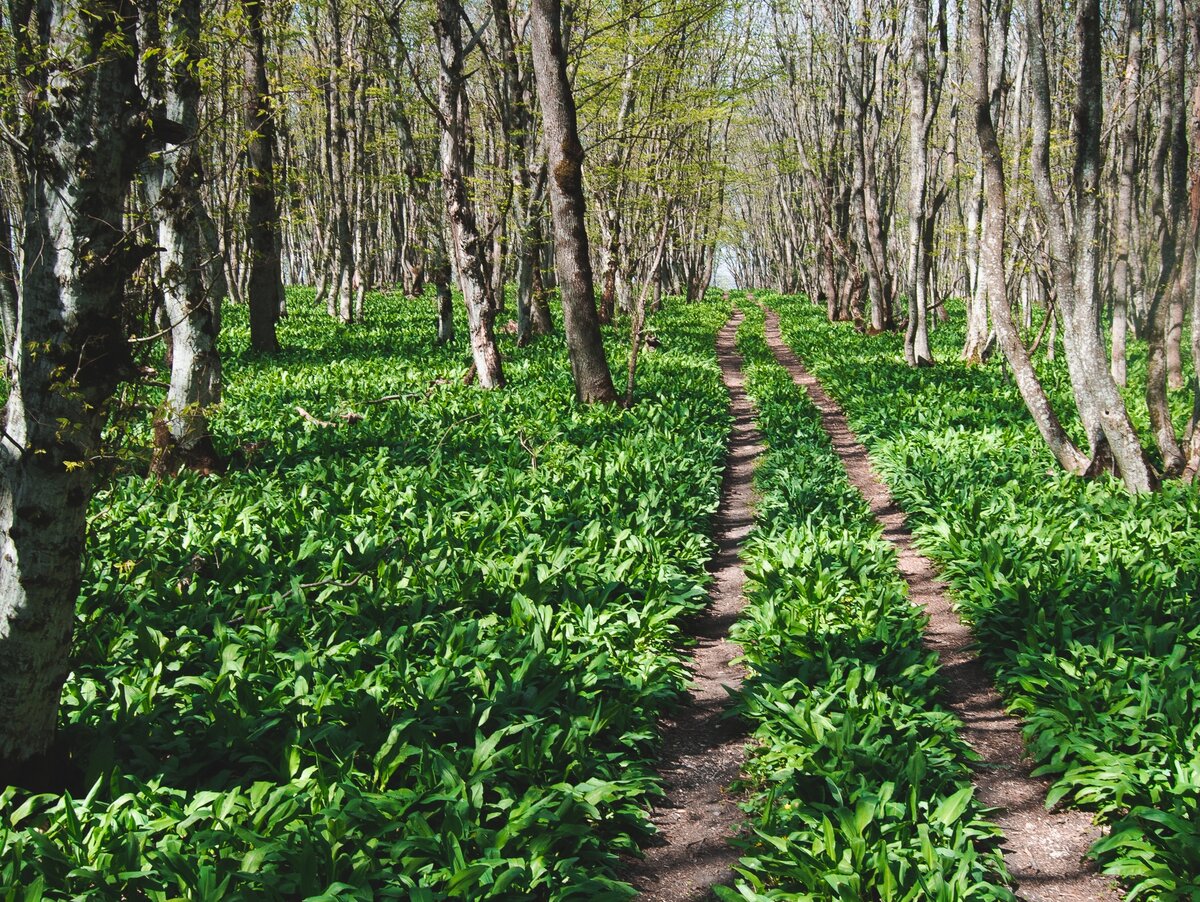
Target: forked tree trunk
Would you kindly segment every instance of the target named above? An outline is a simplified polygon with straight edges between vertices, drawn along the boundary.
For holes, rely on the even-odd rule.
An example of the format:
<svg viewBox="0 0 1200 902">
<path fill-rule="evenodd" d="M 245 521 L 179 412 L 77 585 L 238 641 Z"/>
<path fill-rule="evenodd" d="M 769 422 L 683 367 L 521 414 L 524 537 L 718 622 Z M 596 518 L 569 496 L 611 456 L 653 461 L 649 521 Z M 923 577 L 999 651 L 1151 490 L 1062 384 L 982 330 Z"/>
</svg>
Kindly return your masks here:
<svg viewBox="0 0 1200 902">
<path fill-rule="evenodd" d="M 164 316 L 167 320 L 170 369 L 168 394 L 154 421 L 154 454 L 150 470 L 159 475 L 170 475 L 185 467 L 210 472 L 222 468 L 209 431 L 207 413 L 221 398 L 221 366 L 216 344 L 220 323 L 220 305 L 224 291 L 223 267 L 215 239 L 215 228 L 199 195 L 203 172 L 197 140 L 200 96 L 201 14 L 198 0 L 180 0 L 168 9 L 164 25 L 172 51 L 165 57 L 151 55 L 147 64 L 157 70 L 149 81 L 159 94 L 167 117 L 182 129 L 181 142 L 168 145 L 146 169 L 146 192 L 156 216 Z M 151 4 L 145 4 L 146 15 L 154 15 Z"/>
<path fill-rule="evenodd" d="M 452 240 L 452 250 L 467 311 L 473 359 L 479 384 L 487 390 L 504 386 L 502 365 L 494 334 L 495 310 L 490 301 L 487 281 L 488 275 L 484 242 L 478 228 L 475 208 L 469 186 L 474 177 L 474 151 L 470 133 L 470 119 L 464 72 L 464 55 L 461 26 L 462 8 L 458 0 L 438 0 L 435 27 L 439 48 L 439 114 L 442 121 L 441 160 L 443 189 Z"/>
<path fill-rule="evenodd" d="M 247 139 L 245 162 L 248 201 L 246 230 L 250 249 L 248 300 L 252 349 L 273 354 L 279 349 L 275 326 L 280 313 L 279 300 L 283 292 L 279 238 L 279 217 L 274 174 L 275 125 L 269 97 L 264 20 L 264 0 L 242 0 L 250 44 L 246 57 L 246 108 L 245 112 Z"/>
<path fill-rule="evenodd" d="M 59 697 L 68 670 L 88 506 L 93 486 L 93 457 L 98 447 L 106 403 L 131 364 L 121 311 L 126 282 L 140 257 L 129 245 L 121 223 L 131 177 L 146 157 L 142 134 L 149 128 L 169 129 L 169 123 L 134 115 L 142 106 L 136 83 L 136 7 L 116 0 L 55 0 L 23 5 L 12 27 L 27 125 L 23 143 L 37 152 L 26 156 L 25 249 L 10 392 L 3 414 L 3 439 L 0 443 L 0 710 L 0 772 L 21 779 L 21 770 L 53 746 Z M 43 62 L 57 60 L 53 73 Z"/>
<path fill-rule="evenodd" d="M 1008 297 L 1004 264 L 1004 224 L 1007 213 L 1003 158 L 992 119 L 986 31 L 983 0 L 969 0 L 968 22 L 974 83 L 974 100 L 976 131 L 983 165 L 985 196 L 983 232 L 979 249 L 979 279 L 986 289 L 999 344 L 1012 369 L 1015 382 L 1036 425 L 1051 452 L 1062 467 L 1069 472 L 1080 476 L 1086 471 L 1088 462 L 1067 436 L 1038 378 L 1015 323 Z"/>
<path fill-rule="evenodd" d="M 562 37 L 560 0 L 533 0 L 531 12 L 533 59 L 548 152 L 549 189 L 554 226 L 556 267 L 563 305 L 565 330 L 577 397 L 583 403 L 614 403 L 617 398 L 602 341 L 596 307 L 586 228 L 582 176 L 583 150 L 578 137 L 575 105 L 567 77 L 565 50 Z"/>
<path fill-rule="evenodd" d="M 1049 156 L 1051 109 L 1041 0 L 1030 0 L 1027 21 L 1033 117 L 1033 146 L 1031 159 L 1035 189 L 1047 220 L 1052 274 L 1064 319 L 1064 344 L 1075 400 L 1089 440 L 1093 468 L 1100 468 L 1109 454 L 1130 492 L 1150 491 L 1155 483 L 1143 450 L 1109 366 L 1107 348 L 1101 331 L 1098 274 L 1100 139 L 1102 108 L 1099 0 L 1080 0 L 1077 13 L 1077 36 L 1080 48 L 1080 67 L 1075 110 L 1075 150 L 1073 192 L 1075 201 L 1074 236 L 1068 231 L 1067 217 L 1051 181 Z"/>
</svg>

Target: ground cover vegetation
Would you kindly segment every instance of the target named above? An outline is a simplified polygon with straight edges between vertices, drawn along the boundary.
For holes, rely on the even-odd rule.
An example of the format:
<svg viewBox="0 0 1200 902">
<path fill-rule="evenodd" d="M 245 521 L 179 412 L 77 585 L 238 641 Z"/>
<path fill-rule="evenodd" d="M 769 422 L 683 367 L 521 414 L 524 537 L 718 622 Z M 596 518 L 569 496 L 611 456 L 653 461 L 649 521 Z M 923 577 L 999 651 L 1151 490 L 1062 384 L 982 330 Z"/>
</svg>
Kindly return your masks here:
<svg viewBox="0 0 1200 902">
<path fill-rule="evenodd" d="M 14 899 L 58 892 L 143 895 L 367 892 L 479 894 L 616 893 L 611 856 L 640 835 L 653 715 L 679 687 L 677 616 L 696 604 L 725 409 L 710 351 L 720 304 L 661 312 L 667 294 L 702 299 L 715 276 L 815 298 L 827 320 L 855 322 L 857 337 L 786 299 L 789 334 L 855 416 L 951 577 L 1061 796 L 1096 807 L 1114 830 L 1095 852 L 1142 895 L 1196 892 L 1194 484 L 1200 465 L 1200 65 L 1200 5 L 1186 0 L 987 3 L 982 0 L 722 0 L 564 3 L 559 0 L 16 0 L 0 9 L 0 334 L 6 395 L 0 427 L 0 780 L 6 812 L 0 873 Z M 926 772 L 875 784 L 839 760 L 811 788 L 822 818 L 774 805 L 763 766 L 751 776 L 769 810 L 745 864 L 745 893 L 820 870 L 777 845 L 791 831 L 863 865 L 868 881 L 992 893 L 988 832 L 964 789 L 948 722 L 929 708 L 932 676 L 881 556 L 853 496 L 772 464 L 763 479 L 788 561 L 757 537 L 755 612 L 744 631 L 761 678 L 744 706 L 780 742 L 785 727 L 765 697 L 804 709 L 799 679 L 834 698 L 810 723 L 839 711 L 872 762 L 875 725 L 904 726 L 870 707 L 887 695 L 908 704 Z M 780 433 L 813 434 L 803 405 L 748 344 L 774 450 L 832 468 L 823 451 Z M 938 837 L 908 830 L 916 813 L 982 843 L 935 863 Z M 826 598 L 858 585 L 867 603 L 859 612 Z M 783 501 L 847 509 L 819 521 Z M 936 328 L 963 297 L 967 325 Z M 885 843 L 903 862 L 873 870 Z"/>
<path fill-rule="evenodd" d="M 997 831 L 973 795 L 968 764 L 972 753 L 956 736 L 957 718 L 939 704 L 936 656 L 921 645 L 924 616 L 909 603 L 894 557 L 861 495 L 850 484 L 806 394 L 776 362 L 764 340 L 762 309 L 744 304 L 747 315 L 738 335 L 751 395 L 768 448 L 757 474 L 757 525 L 746 547 L 749 608 L 735 630 L 752 672 L 737 706 L 755 727 L 747 771 L 747 835 L 736 888 L 719 890 L 727 899 L 1013 899 L 1005 887 Z"/>
<path fill-rule="evenodd" d="M 910 517 L 921 545 L 937 561 L 980 641 L 981 652 L 1013 710 L 1025 719 L 1030 752 L 1055 783 L 1047 802 L 1062 801 L 1096 811 L 1110 833 L 1091 850 L 1108 872 L 1125 878 L 1134 898 L 1191 898 L 1200 888 L 1200 717 L 1194 703 L 1200 682 L 1195 663 L 1200 652 L 1200 617 L 1195 604 L 1200 548 L 1195 527 L 1200 508 L 1194 488 L 1171 484 L 1154 496 L 1131 496 L 1112 478 L 1085 482 L 1057 472 L 1003 367 L 950 364 L 919 374 L 904 366 L 899 337 L 867 338 L 845 325 L 833 325 L 804 297 L 773 297 L 767 301 L 781 312 L 784 337 L 847 411 L 850 421 Z M 1058 361 L 1040 361 L 1044 382 L 1060 402 L 1071 387 L 1060 354 Z M 963 320 L 957 307 L 950 323 L 934 332 L 934 348 L 950 349 L 963 339 Z M 1129 381 L 1144 384 L 1144 364 L 1134 358 Z"/>
<path fill-rule="evenodd" d="M 619 898 L 629 893 L 611 874 L 616 854 L 647 834 L 643 810 L 657 789 L 651 768 L 655 718 L 680 692 L 679 621 L 700 603 L 728 409 L 711 347 L 727 311 L 718 303 L 664 312 L 654 321 L 664 348 L 647 356 L 636 408 L 584 408 L 571 400 L 569 370 L 560 341 L 510 352 L 522 388 L 499 394 L 461 386 L 463 348 L 427 349 L 433 301 L 369 295 L 364 322 L 349 332 L 315 307 L 311 291 L 290 293 L 290 316 L 279 325 L 288 352 L 272 358 L 249 351 L 245 310 L 231 312 L 223 337 L 228 392 L 212 430 L 223 453 L 251 440 L 254 460 L 218 478 L 187 475 L 166 482 L 126 475 L 104 487 L 93 502 L 72 669 L 63 697 L 63 733 L 82 772 L 69 793 L 35 794 L 8 788 L 0 796 L 0 898 L 49 898 Z"/>
</svg>

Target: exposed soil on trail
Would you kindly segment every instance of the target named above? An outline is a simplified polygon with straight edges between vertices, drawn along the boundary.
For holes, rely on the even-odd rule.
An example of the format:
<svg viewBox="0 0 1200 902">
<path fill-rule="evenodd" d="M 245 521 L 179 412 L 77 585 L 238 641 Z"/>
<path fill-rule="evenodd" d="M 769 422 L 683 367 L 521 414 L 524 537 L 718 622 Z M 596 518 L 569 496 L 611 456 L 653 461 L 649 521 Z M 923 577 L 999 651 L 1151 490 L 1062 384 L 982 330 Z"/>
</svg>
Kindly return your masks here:
<svg viewBox="0 0 1200 902">
<path fill-rule="evenodd" d="M 974 766 L 978 799 L 998 811 L 992 818 L 1004 831 L 1003 851 L 1020 899 L 1030 902 L 1087 902 L 1122 898 L 1084 853 L 1101 835 L 1088 813 L 1067 809 L 1045 810 L 1044 802 L 1050 783 L 1031 776 L 1033 764 L 1026 755 L 1019 719 L 1008 714 L 974 648 L 974 638 L 953 609 L 931 561 L 916 550 L 903 513 L 873 469 L 866 449 L 857 439 L 838 404 L 830 398 L 782 340 L 777 313 L 767 309 L 766 339 L 777 359 L 811 398 L 852 483 L 863 495 L 897 553 L 899 570 L 908 584 L 910 601 L 923 606 L 929 617 L 924 644 L 939 655 L 945 702 L 965 723 L 959 733 L 983 759 Z"/>
<path fill-rule="evenodd" d="M 736 329 L 745 316 L 738 311 L 718 335 L 717 350 L 723 378 L 730 395 L 734 424 L 729 437 L 720 505 L 714 519 L 715 554 L 708 567 L 713 578 L 709 606 L 688 624 L 698 641 L 688 665 L 693 678 L 687 702 L 661 724 L 664 739 L 660 769 L 667 795 L 651 814 L 659 833 L 641 861 L 631 862 L 626 876 L 640 892 L 643 899 L 682 902 L 712 898 L 712 886 L 729 883 L 739 854 L 727 844 L 744 819 L 727 787 L 741 775 L 746 740 L 745 725 L 725 716 L 731 702 L 729 691 L 740 687 L 746 671 L 732 661 L 741 655 L 741 648 L 726 637 L 743 606 L 745 574 L 738 554 L 753 523 L 752 478 L 755 464 L 765 448 L 754 424 L 754 411 L 746 395 L 740 357 L 735 349 Z"/>
</svg>

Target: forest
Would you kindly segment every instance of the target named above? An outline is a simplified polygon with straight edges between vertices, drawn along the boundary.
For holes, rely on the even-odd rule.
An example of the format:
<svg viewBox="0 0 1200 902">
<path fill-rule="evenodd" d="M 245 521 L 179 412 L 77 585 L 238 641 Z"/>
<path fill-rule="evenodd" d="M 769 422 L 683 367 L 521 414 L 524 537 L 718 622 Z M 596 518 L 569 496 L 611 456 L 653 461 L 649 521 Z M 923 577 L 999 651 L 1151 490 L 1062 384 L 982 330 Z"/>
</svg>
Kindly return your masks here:
<svg viewBox="0 0 1200 902">
<path fill-rule="evenodd" d="M 1186 900 L 1200 895 L 1200 5 L 1194 0 L 448 0 L 7 0 L 0 26 L 0 902 L 52 900 L 966 900 Z"/>
</svg>

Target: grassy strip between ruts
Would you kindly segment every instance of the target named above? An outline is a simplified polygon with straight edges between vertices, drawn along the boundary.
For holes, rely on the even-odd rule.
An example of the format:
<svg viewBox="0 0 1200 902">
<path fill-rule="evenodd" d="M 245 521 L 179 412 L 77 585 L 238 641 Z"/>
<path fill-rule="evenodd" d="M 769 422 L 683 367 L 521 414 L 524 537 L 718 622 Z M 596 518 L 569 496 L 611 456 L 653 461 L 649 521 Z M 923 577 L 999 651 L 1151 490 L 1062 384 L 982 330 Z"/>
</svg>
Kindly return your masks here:
<svg viewBox="0 0 1200 902">
<path fill-rule="evenodd" d="M 1200 604 L 1200 500 L 1194 486 L 1168 484 L 1160 494 L 1132 498 L 1116 480 L 1083 481 L 1058 473 L 1001 366 L 969 368 L 956 361 L 963 334 L 959 315 L 933 335 L 938 367 L 914 372 L 903 365 L 900 336 L 861 337 L 847 325 L 832 325 L 803 298 L 769 298 L 782 314 L 784 336 L 844 408 L 915 525 L 920 543 L 937 560 L 979 637 L 984 655 L 1009 703 L 1027 722 L 1026 735 L 1041 771 L 1057 780 L 1050 795 L 1098 811 L 1112 831 L 1092 849 L 1108 872 L 1128 879 L 1132 897 L 1176 899 L 1200 898 Z M 1045 383 L 1052 387 L 1059 412 L 1071 410 L 1064 365 L 1042 362 Z M 1130 392 L 1136 394 L 1143 367 L 1132 367 Z"/>
<path fill-rule="evenodd" d="M 936 657 L 921 646 L 924 617 L 908 603 L 895 559 L 863 499 L 850 484 L 806 394 L 775 361 L 764 340 L 762 312 L 750 304 L 738 340 L 760 428 L 770 448 L 755 478 L 759 495 L 757 524 L 745 550 L 750 604 L 736 632 L 752 671 L 739 706 L 756 726 L 748 769 L 750 827 L 735 889 L 720 889 L 724 899 L 1013 899 L 1004 885 L 1002 858 L 996 848 L 997 832 L 973 796 L 967 762 L 971 753 L 956 735 L 957 719 L 938 704 Z"/>
<path fill-rule="evenodd" d="M 287 352 L 269 359 L 248 352 L 244 310 L 230 310 L 224 339 L 228 389 L 214 426 L 225 450 L 251 441 L 255 460 L 221 478 L 117 479 L 99 494 L 93 509 L 73 671 L 63 697 L 63 729 L 87 775 L 77 795 L 0 792 L 0 899 L 258 899 L 625 898 L 633 891 L 612 877 L 616 854 L 647 835 L 644 809 L 658 788 L 652 769 L 654 719 L 683 688 L 677 619 L 702 603 L 709 517 L 715 510 L 729 415 L 712 344 L 728 308 L 706 303 L 666 311 L 653 321 L 663 346 L 645 357 L 633 410 L 575 405 L 561 336 L 520 350 L 505 342 L 510 389 L 489 393 L 460 385 L 464 347 L 432 349 L 432 302 L 374 296 L 363 324 L 340 328 L 297 291 L 281 330 Z M 613 332 L 609 352 L 618 363 L 625 353 Z"/>
</svg>

